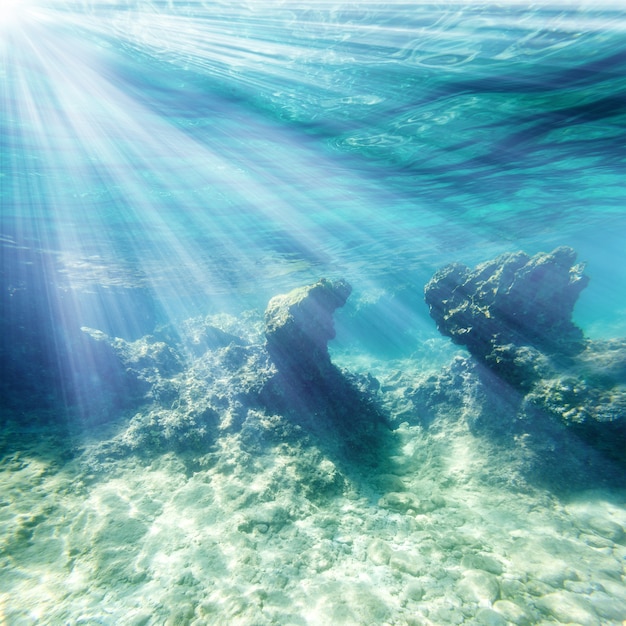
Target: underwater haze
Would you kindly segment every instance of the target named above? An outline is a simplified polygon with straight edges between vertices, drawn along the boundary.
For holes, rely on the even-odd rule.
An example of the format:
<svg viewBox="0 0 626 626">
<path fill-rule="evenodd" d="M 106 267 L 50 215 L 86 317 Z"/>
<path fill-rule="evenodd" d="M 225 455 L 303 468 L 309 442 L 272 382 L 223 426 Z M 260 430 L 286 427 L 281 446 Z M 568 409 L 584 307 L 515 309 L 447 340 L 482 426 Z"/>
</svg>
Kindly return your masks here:
<svg viewBox="0 0 626 626">
<path fill-rule="evenodd" d="M 616 1 L 401 2 L 0 0 L 0 624 L 21 625 L 421 625 L 624 625 L 626 609 L 626 6 Z"/>
</svg>

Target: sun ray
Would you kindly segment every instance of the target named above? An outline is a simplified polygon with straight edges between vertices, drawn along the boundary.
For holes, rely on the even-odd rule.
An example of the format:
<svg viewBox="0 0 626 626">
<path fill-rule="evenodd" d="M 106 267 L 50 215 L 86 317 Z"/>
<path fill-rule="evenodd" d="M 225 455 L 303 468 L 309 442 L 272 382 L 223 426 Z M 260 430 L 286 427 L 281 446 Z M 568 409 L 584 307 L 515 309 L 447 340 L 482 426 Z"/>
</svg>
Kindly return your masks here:
<svg viewBox="0 0 626 626">
<path fill-rule="evenodd" d="M 119 335 L 138 336 L 146 319 L 174 323 L 205 311 L 236 311 L 249 306 L 261 307 L 273 293 L 316 278 L 320 272 L 359 277 L 356 294 L 380 293 L 383 280 L 396 273 L 410 290 L 424 273 L 409 249 L 405 216 L 420 212 L 423 228 L 411 230 L 411 246 L 419 242 L 422 258 L 436 258 L 450 241 L 490 241 L 489 219 L 470 228 L 454 205 L 471 206 L 475 174 L 495 159 L 515 159 L 516 143 L 490 141 L 492 110 L 485 110 L 478 90 L 501 89 L 503 61 L 513 57 L 526 87 L 533 79 L 525 67 L 568 72 L 560 51 L 567 49 L 572 63 L 579 63 L 579 48 L 587 55 L 589 41 L 624 29 L 605 12 L 585 12 L 585 36 L 579 14 L 555 2 L 540 18 L 521 4 L 475 11 L 469 3 L 449 3 L 444 6 L 364 3 L 337 8 L 334 3 L 165 3 L 31 2 L 16 9 L 15 27 L 2 33 L 3 97 L 9 134 L 12 208 L 3 217 L 3 228 L 15 242 L 36 222 L 31 238 L 45 253 L 49 307 L 63 310 L 67 325 L 81 319 L 96 320 Z M 463 144 L 453 139 L 448 128 L 463 129 L 464 120 L 484 120 L 484 144 Z M 129 60 L 133 54 L 172 69 L 177 79 L 137 76 Z M 111 290 L 138 289 L 150 294 L 145 310 L 108 296 Z M 437 191 L 449 170 L 461 181 L 466 169 L 468 191 L 443 196 Z M 415 316 L 400 302 L 382 323 L 398 329 Z M 442 87 L 442 76 L 453 82 L 471 66 L 475 80 L 451 93 Z M 379 179 L 378 168 L 397 166 L 400 186 Z M 64 294 L 49 288 L 56 275 L 63 279 Z M 602 71 L 608 86 L 619 79 L 608 67 Z M 502 96 L 501 109 L 509 116 L 510 101 Z M 470 32 L 483 34 L 478 47 Z M 380 128 L 379 116 L 392 121 Z M 519 125 L 536 126 L 532 117 Z"/>
</svg>

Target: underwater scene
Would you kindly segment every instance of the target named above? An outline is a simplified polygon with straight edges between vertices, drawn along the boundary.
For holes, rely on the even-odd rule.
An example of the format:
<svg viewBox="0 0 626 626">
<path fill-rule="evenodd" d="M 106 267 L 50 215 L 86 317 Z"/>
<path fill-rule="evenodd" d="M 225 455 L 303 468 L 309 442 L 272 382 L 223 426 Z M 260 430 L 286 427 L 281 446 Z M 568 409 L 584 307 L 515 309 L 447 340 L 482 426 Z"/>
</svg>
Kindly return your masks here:
<svg viewBox="0 0 626 626">
<path fill-rule="evenodd" d="M 3 0 L 0 17 L 0 626 L 251 626 L 625 625 L 626 619 L 626 6 L 622 1 L 362 2 L 266 0 Z"/>
</svg>

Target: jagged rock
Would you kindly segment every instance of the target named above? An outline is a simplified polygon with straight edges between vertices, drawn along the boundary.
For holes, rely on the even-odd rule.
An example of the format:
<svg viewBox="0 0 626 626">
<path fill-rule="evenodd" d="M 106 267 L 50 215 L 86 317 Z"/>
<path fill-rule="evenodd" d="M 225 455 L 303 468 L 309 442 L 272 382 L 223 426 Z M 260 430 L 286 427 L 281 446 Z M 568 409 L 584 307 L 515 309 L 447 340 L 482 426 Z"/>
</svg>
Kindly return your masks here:
<svg viewBox="0 0 626 626">
<path fill-rule="evenodd" d="M 208 449 L 209 444 L 213 442 L 217 425 L 219 421 L 219 415 L 216 410 L 209 407 L 195 410 L 188 407 L 184 410 L 175 411 L 157 408 L 147 413 L 137 413 L 131 420 L 128 427 L 116 442 L 121 449 L 126 449 L 144 454 L 150 454 L 172 450 L 202 452 Z"/>
<path fill-rule="evenodd" d="M 336 309 L 344 305 L 351 291 L 350 285 L 342 280 L 334 282 L 323 279 L 314 284 L 293 290 L 287 294 L 274 297 L 269 303 L 265 315 L 266 350 L 276 369 L 276 373 L 264 388 L 260 398 L 265 411 L 286 415 L 305 429 L 335 446 L 340 455 L 345 454 L 358 463 L 375 462 L 386 443 L 388 430 L 376 398 L 380 384 L 372 377 L 356 375 L 342 371 L 331 363 L 327 342 L 335 336 L 333 314 Z"/>
<path fill-rule="evenodd" d="M 584 472 L 601 474 L 606 466 L 596 460 L 597 454 L 626 463 L 626 340 L 597 341 L 585 339 L 581 330 L 572 323 L 571 315 L 577 296 L 587 283 L 580 266 L 573 265 L 576 255 L 572 249 L 561 247 L 550 253 L 529 257 L 523 253 L 507 254 L 479 266 L 473 271 L 459 264 L 450 265 L 437 272 L 425 288 L 427 303 L 440 331 L 468 349 L 474 359 L 457 358 L 449 367 L 417 383 L 407 396 L 414 406 L 413 412 L 425 426 L 442 415 L 461 415 L 475 434 L 499 435 L 530 451 L 526 459 L 541 459 L 543 470 L 567 480 Z M 585 446 L 593 448 L 594 454 L 587 453 Z"/>
<path fill-rule="evenodd" d="M 533 418 L 537 420 L 537 415 L 546 415 L 564 424 L 597 449 L 621 462 L 626 462 L 626 348 L 626 340 L 589 341 L 586 349 L 571 362 L 568 367 L 556 369 L 534 385 L 524 398 L 520 411 L 523 419 Z"/>
<path fill-rule="evenodd" d="M 491 261 L 479 265 L 473 270 L 457 263 L 446 266 L 437 272 L 425 287 L 425 300 L 441 333 L 452 338 L 455 343 L 465 346 L 473 356 L 486 363 L 506 379 L 519 386 L 541 376 L 536 370 L 537 351 L 551 355 L 568 356 L 580 352 L 584 347 L 583 333 L 571 320 L 572 310 L 580 292 L 588 284 L 588 277 L 582 274 L 584 267 L 575 264 L 576 252 L 568 247 L 559 247 L 549 254 L 541 253 L 531 257 L 522 252 L 504 254 Z"/>
<path fill-rule="evenodd" d="M 293 409 L 301 413 L 337 414 L 347 412 L 362 397 L 369 396 L 378 389 L 375 379 L 342 372 L 332 364 L 328 350 L 328 341 L 335 336 L 333 314 L 336 309 L 344 305 L 351 291 L 350 285 L 342 280 L 334 282 L 322 279 L 315 284 L 295 289 L 286 294 L 276 296 L 270 300 L 265 313 L 265 325 L 266 349 L 277 370 L 277 375 L 267 389 L 265 403 L 270 409 L 277 410 Z"/>
<path fill-rule="evenodd" d="M 113 338 L 98 330 L 85 327 L 81 329 L 92 341 L 92 351 L 95 355 L 99 352 L 108 354 L 113 353 L 117 359 L 119 366 L 128 379 L 134 379 L 151 385 L 163 378 L 170 378 L 183 370 L 183 359 L 178 355 L 177 351 L 163 341 L 159 341 L 149 335 L 135 341 L 129 342 L 117 337 Z"/>
<path fill-rule="evenodd" d="M 331 363 L 327 345 L 329 340 L 335 337 L 333 314 L 336 309 L 343 306 L 351 292 L 351 286 L 343 280 L 333 282 L 322 279 L 315 284 L 295 289 L 286 294 L 276 296 L 270 300 L 265 313 L 265 326 L 266 348 L 280 371 L 289 372 L 301 380 L 317 379 L 328 371 Z"/>
<path fill-rule="evenodd" d="M 205 452 L 222 436 L 239 436 L 244 447 L 252 454 L 290 438 L 302 443 L 315 440 L 331 455 L 373 460 L 386 443 L 382 417 L 375 400 L 379 384 L 373 377 L 342 372 L 331 363 L 326 342 L 335 334 L 331 313 L 347 299 L 350 288 L 345 282 L 321 282 L 273 299 L 266 322 L 267 340 L 264 344 L 262 332 L 251 333 L 249 319 L 219 319 L 215 317 L 190 320 L 178 327 L 164 327 L 134 342 L 128 342 L 91 329 L 84 329 L 86 338 L 113 358 L 121 375 L 144 385 L 141 400 L 134 407 L 134 414 L 126 428 L 104 446 L 101 457 L 114 458 L 130 453 L 145 454 L 168 452 Z M 326 480 L 325 492 L 340 489 L 341 483 L 320 470 L 315 489 L 320 492 Z"/>
</svg>

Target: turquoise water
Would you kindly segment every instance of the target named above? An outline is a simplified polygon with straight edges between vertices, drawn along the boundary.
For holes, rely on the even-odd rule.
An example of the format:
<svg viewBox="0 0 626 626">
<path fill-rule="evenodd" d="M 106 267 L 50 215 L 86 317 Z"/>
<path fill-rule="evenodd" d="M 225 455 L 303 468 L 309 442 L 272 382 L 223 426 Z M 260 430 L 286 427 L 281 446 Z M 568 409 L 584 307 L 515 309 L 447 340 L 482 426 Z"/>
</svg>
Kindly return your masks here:
<svg viewBox="0 0 626 626">
<path fill-rule="evenodd" d="M 624 279 L 620 266 L 624 212 L 624 16 L 618 7 L 523 6 L 402 4 L 174 3 L 141 4 L 51 3 L 18 5 L 3 32 L 2 227 L 5 244 L 45 251 L 56 281 L 70 283 L 79 315 L 93 316 L 99 301 L 86 302 L 82 294 L 91 290 L 148 286 L 156 304 L 175 316 L 204 310 L 218 299 L 237 308 L 267 301 L 267 296 L 322 275 L 348 275 L 357 291 L 420 289 L 433 270 L 452 259 L 472 263 L 515 248 L 531 253 L 561 244 L 572 245 L 587 262 L 594 279 L 580 310 L 586 323 L 604 326 L 621 317 Z M 115 323 L 115 332 L 124 336 L 135 312 L 124 311 L 125 322 Z"/>
<path fill-rule="evenodd" d="M 591 280 L 574 309 L 574 320 L 591 340 L 626 337 L 626 11 L 620 2 L 469 3 L 276 2 L 124 2 L 17 0 L 0 7 L 0 204 L 2 483 L 4 541 L 1 556 L 0 624 L 446 624 L 611 623 L 626 621 L 624 582 L 624 495 L 619 488 L 564 502 L 535 484 L 521 495 L 496 481 L 508 462 L 455 426 L 439 435 L 412 424 L 396 433 L 398 466 L 364 485 L 318 442 L 305 466 L 297 466 L 298 442 L 252 452 L 226 427 L 184 466 L 173 451 L 144 453 L 141 463 L 129 452 L 94 471 L 89 451 L 123 432 L 132 417 L 156 410 L 127 404 L 97 355 L 81 344 L 81 327 L 92 328 L 149 351 L 153 335 L 173 346 L 199 319 L 255 343 L 268 299 L 323 278 L 348 280 L 353 290 L 347 305 L 335 314 L 337 334 L 329 353 L 343 368 L 372 373 L 400 398 L 398 371 L 417 380 L 464 352 L 440 336 L 423 300 L 424 285 L 440 267 L 455 261 L 472 267 L 505 252 L 545 253 L 563 245 L 573 247 Z M 447 499 L 449 506 L 408 514 L 384 503 L 401 479 L 409 492 Z M 211 367 L 196 363 L 171 378 L 189 405 L 202 402 Z M 313 503 L 303 477 L 335 463 L 347 486 Z M 287 515 L 273 509 L 294 498 L 301 504 Z M 525 523 L 550 530 L 536 543 Z M 262 510 L 249 519 L 257 495 Z M 551 563 L 571 573 L 559 578 Z"/>
</svg>

